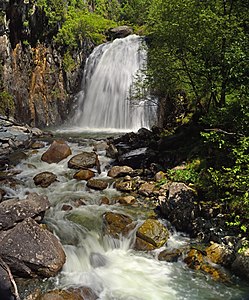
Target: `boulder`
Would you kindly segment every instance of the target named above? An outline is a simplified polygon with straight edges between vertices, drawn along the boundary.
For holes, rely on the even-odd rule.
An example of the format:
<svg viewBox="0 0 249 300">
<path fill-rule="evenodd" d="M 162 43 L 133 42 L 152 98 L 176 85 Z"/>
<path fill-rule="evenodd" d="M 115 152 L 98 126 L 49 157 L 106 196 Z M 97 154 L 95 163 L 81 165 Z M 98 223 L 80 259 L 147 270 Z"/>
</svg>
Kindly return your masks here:
<svg viewBox="0 0 249 300">
<path fill-rule="evenodd" d="M 40 297 L 39 300 L 94 300 L 98 299 L 98 297 L 92 289 L 88 287 L 81 287 L 81 288 L 65 290 L 55 290 L 47 292 Z"/>
<path fill-rule="evenodd" d="M 147 197 L 151 195 L 155 189 L 155 183 L 153 182 L 146 182 L 142 184 L 140 185 L 142 186 L 140 186 L 138 191 L 139 193 L 140 194 Z"/>
<path fill-rule="evenodd" d="M 212 242 L 210 246 L 205 249 L 207 256 L 212 262 L 216 264 L 220 264 L 224 266 L 230 266 L 233 261 L 234 261 L 235 257 L 234 251 L 232 250 L 227 246 L 223 244 L 220 244 Z"/>
<path fill-rule="evenodd" d="M 96 151 L 105 151 L 108 147 L 108 146 L 107 142 L 103 141 L 98 141 L 100 142 L 96 142 L 93 147 L 93 150 Z"/>
<path fill-rule="evenodd" d="M 50 146 L 46 152 L 44 152 L 41 158 L 41 160 L 46 162 L 50 164 L 51 163 L 57 163 L 71 155 L 72 153 L 70 148 L 66 142 L 62 140 L 55 140 Z"/>
<path fill-rule="evenodd" d="M 18 223 L 29 217 L 38 219 L 42 219 L 45 212 L 51 206 L 46 196 L 42 196 L 35 193 L 29 193 L 27 198 L 22 200 L 12 199 L 6 200 L 0 203 L 0 230 L 5 230 L 12 227 Z"/>
<path fill-rule="evenodd" d="M 94 178 L 94 172 L 88 169 L 84 169 L 80 170 L 73 175 L 73 178 L 77 180 L 86 180 L 86 181 L 92 178 L 93 176 Z"/>
<path fill-rule="evenodd" d="M 124 192 L 129 192 L 135 190 L 134 184 L 133 181 L 119 181 L 115 182 L 115 185 L 114 185 L 117 190 Z"/>
<path fill-rule="evenodd" d="M 104 227 L 104 233 L 109 235 L 115 238 L 119 238 L 121 234 L 122 235 L 127 236 L 129 232 L 133 229 L 134 229 L 135 224 L 134 226 L 132 219 L 128 216 L 121 214 L 111 212 L 107 212 L 103 215 Z"/>
<path fill-rule="evenodd" d="M 87 187 L 97 190 L 103 190 L 107 188 L 108 186 L 108 182 L 104 180 L 100 179 L 99 179 L 92 178 L 87 181 Z"/>
<path fill-rule="evenodd" d="M 46 147 L 45 146 L 45 144 L 44 143 L 39 141 L 36 141 L 32 143 L 31 146 L 32 149 L 38 149 Z"/>
<path fill-rule="evenodd" d="M 27 218 L 22 222 L 18 224 L 13 228 L 7 231 L 0 233 L 0 254 L 8 264 L 13 273 L 18 276 L 35 276 L 37 275 L 47 277 L 55 276 L 65 263 L 65 254 L 61 244 L 57 238 L 49 231 L 38 225 L 36 221 L 31 218 Z"/>
<path fill-rule="evenodd" d="M 167 249 L 163 250 L 163 251 L 159 253 L 158 258 L 159 261 L 176 262 L 177 262 L 179 257 L 182 255 L 183 249 Z"/>
<path fill-rule="evenodd" d="M 106 156 L 110 158 L 114 159 L 118 157 L 118 151 L 115 145 L 111 144 L 110 143 L 106 149 Z"/>
<path fill-rule="evenodd" d="M 187 232 L 191 234 L 194 226 L 192 223 L 199 214 L 199 207 L 196 203 L 196 194 L 195 190 L 194 190 L 183 183 L 178 182 L 174 182 L 169 185 L 168 197 L 163 198 L 160 204 L 160 209 L 161 213 L 165 216 L 165 218 L 171 222 L 173 226 L 175 226 L 177 230 Z"/>
<path fill-rule="evenodd" d="M 57 176 L 54 173 L 50 172 L 42 172 L 38 174 L 33 178 L 35 185 L 41 186 L 41 187 L 45 188 L 49 186 L 54 182 L 57 180 Z"/>
<path fill-rule="evenodd" d="M 133 31 L 131 27 L 123 25 L 124 26 L 120 26 L 110 29 L 110 34 L 111 38 L 115 39 L 118 38 L 123 38 L 131 34 L 132 34 Z"/>
<path fill-rule="evenodd" d="M 88 168 L 97 167 L 99 174 L 100 172 L 100 165 L 97 154 L 93 152 L 83 152 L 81 153 L 76 155 L 71 158 L 68 163 L 68 167 L 74 169 L 84 169 Z"/>
<path fill-rule="evenodd" d="M 135 203 L 136 199 L 134 196 L 122 196 L 124 197 L 119 197 L 118 199 L 118 203 L 122 204 L 123 205 L 131 205 Z"/>
<path fill-rule="evenodd" d="M 151 245 L 155 248 L 159 248 L 164 245 L 167 241 L 169 237 L 169 232 L 165 226 L 157 220 L 155 219 L 147 219 L 138 229 L 136 233 L 137 237 L 143 240 L 147 243 Z M 138 245 L 136 245 L 136 249 L 141 250 L 145 250 L 143 249 L 138 249 Z"/>
<path fill-rule="evenodd" d="M 115 166 L 113 167 L 109 170 L 107 175 L 110 177 L 114 178 L 132 174 L 133 170 L 131 167 L 127 166 Z"/>
</svg>

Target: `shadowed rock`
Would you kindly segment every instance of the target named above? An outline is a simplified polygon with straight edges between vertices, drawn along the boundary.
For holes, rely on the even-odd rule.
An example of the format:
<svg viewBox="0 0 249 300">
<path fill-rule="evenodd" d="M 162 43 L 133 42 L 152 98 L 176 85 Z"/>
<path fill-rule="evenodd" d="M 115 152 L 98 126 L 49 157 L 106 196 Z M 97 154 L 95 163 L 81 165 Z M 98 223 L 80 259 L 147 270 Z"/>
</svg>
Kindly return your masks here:
<svg viewBox="0 0 249 300">
<path fill-rule="evenodd" d="M 57 238 L 52 233 L 38 225 L 32 218 L 28 218 L 11 229 L 0 233 L 0 254 L 9 266 L 13 273 L 19 276 L 33 276 L 38 275 L 46 277 L 55 276 L 65 263 L 65 254 L 61 244 Z"/>
</svg>

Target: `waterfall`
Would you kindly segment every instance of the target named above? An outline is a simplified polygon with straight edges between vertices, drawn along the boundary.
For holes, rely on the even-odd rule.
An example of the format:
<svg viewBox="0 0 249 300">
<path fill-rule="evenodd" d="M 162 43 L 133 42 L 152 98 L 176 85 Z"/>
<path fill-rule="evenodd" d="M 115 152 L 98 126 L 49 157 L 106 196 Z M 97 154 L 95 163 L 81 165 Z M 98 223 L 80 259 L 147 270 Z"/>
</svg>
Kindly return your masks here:
<svg viewBox="0 0 249 300">
<path fill-rule="evenodd" d="M 74 118 L 74 124 L 84 130 L 92 130 L 105 131 L 120 130 L 126 131 L 133 130 L 135 131 L 142 127 L 149 128 L 155 115 L 156 107 L 151 105 L 149 100 L 144 99 L 137 101 L 131 101 L 129 96 L 134 92 L 133 84 L 136 77 L 142 79 L 142 69 L 146 68 L 147 55 L 146 46 L 143 39 L 135 34 L 122 39 L 116 39 L 112 42 L 107 43 L 96 47 L 88 59 L 85 67 L 82 85 L 82 90 L 78 96 L 78 108 Z"/>
</svg>

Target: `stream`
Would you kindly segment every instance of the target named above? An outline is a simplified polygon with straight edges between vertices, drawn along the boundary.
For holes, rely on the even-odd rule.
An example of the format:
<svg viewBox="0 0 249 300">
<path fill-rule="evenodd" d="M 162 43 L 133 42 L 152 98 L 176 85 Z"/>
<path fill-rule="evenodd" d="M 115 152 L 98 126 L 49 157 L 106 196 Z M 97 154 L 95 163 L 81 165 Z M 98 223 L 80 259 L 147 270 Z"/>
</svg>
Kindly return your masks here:
<svg viewBox="0 0 249 300">
<path fill-rule="evenodd" d="M 92 151 L 94 144 L 102 138 L 91 137 L 88 133 L 86 138 L 82 135 L 77 142 L 69 142 L 73 154 L 66 159 L 56 164 L 51 164 L 41 161 L 41 156 L 49 145 L 36 151 L 28 150 L 28 158 L 20 162 L 16 168 L 22 172 L 16 176 L 23 183 L 15 189 L 9 188 L 8 193 L 10 197 L 24 198 L 27 192 L 34 192 L 47 195 L 51 205 L 50 210 L 46 213 L 44 221 L 59 239 L 63 245 L 66 255 L 66 262 L 61 272 L 54 278 L 31 282 L 30 286 L 25 285 L 20 291 L 22 297 L 26 296 L 36 286 L 44 290 L 57 288 L 82 287 L 89 287 L 98 294 L 98 299 L 109 300 L 171 300 L 175 299 L 208 300 L 229 299 L 234 300 L 247 299 L 249 289 L 235 278 L 231 284 L 227 284 L 215 281 L 207 274 L 189 269 L 181 260 L 174 263 L 163 262 L 157 259 L 158 253 L 166 247 L 173 248 L 189 244 L 189 238 L 183 234 L 173 231 L 167 244 L 160 249 L 149 252 L 136 251 L 132 249 L 135 239 L 135 230 L 127 237 L 122 237 L 118 240 L 102 234 L 102 215 L 107 211 L 122 213 L 131 216 L 138 225 L 152 213 L 154 207 L 141 200 L 130 206 L 125 206 L 112 202 L 108 205 L 100 203 L 103 196 L 112 199 L 122 194 L 110 185 L 105 191 L 96 191 L 86 187 L 86 181 L 76 181 L 73 177 L 75 171 L 67 167 L 68 160 L 74 155 L 84 151 Z M 44 171 L 50 171 L 57 175 L 58 181 L 45 188 L 35 186 L 33 179 L 35 175 Z M 101 165 L 101 174 L 96 174 L 96 178 L 106 178 L 112 160 L 105 156 L 105 151 L 97 151 Z M 69 211 L 63 211 L 62 206 L 69 203 L 73 209 Z M 86 204 L 79 206 L 75 204 L 79 198 Z M 164 220 L 159 220 L 166 224 Z"/>
</svg>

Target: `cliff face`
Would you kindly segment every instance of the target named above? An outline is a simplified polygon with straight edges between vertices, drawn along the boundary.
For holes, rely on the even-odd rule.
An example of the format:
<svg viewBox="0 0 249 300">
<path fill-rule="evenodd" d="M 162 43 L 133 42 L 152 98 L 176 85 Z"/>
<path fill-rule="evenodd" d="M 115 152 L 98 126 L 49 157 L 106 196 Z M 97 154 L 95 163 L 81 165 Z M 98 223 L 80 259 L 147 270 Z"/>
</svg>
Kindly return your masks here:
<svg viewBox="0 0 249 300">
<path fill-rule="evenodd" d="M 92 45 L 85 44 L 83 48 L 72 54 L 74 64 L 74 68 L 67 72 L 63 66 L 63 54 L 67 49 L 57 49 L 48 33 L 48 24 L 45 16 L 42 10 L 35 5 L 35 1 L 27 0 L 2 0 L 0 4 L 0 95 L 0 102 L 5 103 L 2 107 L 2 110 L 7 108 L 11 101 L 13 102 L 11 112 L 19 122 L 42 127 L 61 124 L 70 114 L 75 100 L 75 96 L 80 89 L 84 66 L 86 58 L 92 49 Z"/>
</svg>

